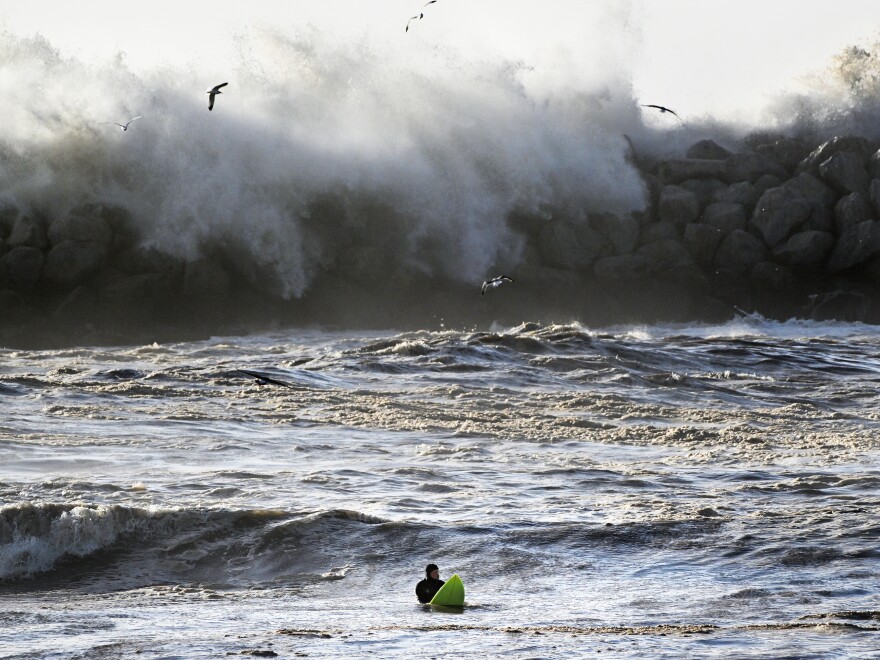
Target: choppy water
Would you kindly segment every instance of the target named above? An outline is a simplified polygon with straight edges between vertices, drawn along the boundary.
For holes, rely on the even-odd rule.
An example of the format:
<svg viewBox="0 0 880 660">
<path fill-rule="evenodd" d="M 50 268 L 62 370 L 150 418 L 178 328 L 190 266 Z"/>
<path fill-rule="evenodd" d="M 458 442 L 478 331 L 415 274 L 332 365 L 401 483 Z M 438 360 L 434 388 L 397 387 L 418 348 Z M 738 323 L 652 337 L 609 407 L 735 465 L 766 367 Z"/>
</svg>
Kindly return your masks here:
<svg viewBox="0 0 880 660">
<path fill-rule="evenodd" d="M 849 324 L 775 323 L 749 316 L 722 326 L 652 327 L 598 331 L 578 326 L 525 325 L 488 332 L 341 333 L 309 331 L 164 345 L 0 352 L 0 657 L 50 658 L 108 657 L 213 657 L 268 650 L 284 657 L 443 655 L 450 648 L 462 656 L 568 657 L 597 652 L 623 657 L 737 656 L 868 657 L 880 647 L 878 567 L 878 396 L 880 331 L 875 327 Z M 468 604 L 462 613 L 437 612 L 417 605 L 412 589 L 429 561 L 464 578 Z M 257 370 L 292 386 L 259 385 L 237 369 Z"/>
</svg>

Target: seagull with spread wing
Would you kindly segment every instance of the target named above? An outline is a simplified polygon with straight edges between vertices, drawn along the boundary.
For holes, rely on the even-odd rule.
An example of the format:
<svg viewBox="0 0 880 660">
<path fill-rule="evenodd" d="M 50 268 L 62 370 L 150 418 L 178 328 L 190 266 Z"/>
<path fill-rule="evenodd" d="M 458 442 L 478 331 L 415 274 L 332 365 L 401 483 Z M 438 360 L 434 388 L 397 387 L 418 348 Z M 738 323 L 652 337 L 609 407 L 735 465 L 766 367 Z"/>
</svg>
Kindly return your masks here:
<svg viewBox="0 0 880 660">
<path fill-rule="evenodd" d="M 211 89 L 206 92 L 209 96 L 209 100 L 208 107 L 209 111 L 213 109 L 214 104 L 215 100 L 215 95 L 223 93 L 219 90 L 228 84 L 228 82 L 224 82 L 215 86 Z"/>
</svg>

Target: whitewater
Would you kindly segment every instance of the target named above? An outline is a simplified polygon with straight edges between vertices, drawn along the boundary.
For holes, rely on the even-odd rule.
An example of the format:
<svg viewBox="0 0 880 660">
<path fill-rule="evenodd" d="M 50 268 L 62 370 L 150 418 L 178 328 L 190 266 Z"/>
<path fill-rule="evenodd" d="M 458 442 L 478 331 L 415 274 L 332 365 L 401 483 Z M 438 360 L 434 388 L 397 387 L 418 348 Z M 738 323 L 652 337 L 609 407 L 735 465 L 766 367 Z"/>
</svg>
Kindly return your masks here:
<svg viewBox="0 0 880 660">
<path fill-rule="evenodd" d="M 450 647 L 463 656 L 564 657 L 599 652 L 625 657 L 868 656 L 877 645 L 877 429 L 878 333 L 876 327 L 742 318 L 717 326 L 608 328 L 528 324 L 490 331 L 292 332 L 172 344 L 34 351 L 2 350 L 0 387 L 6 413 L 0 432 L 0 587 L 4 601 L 0 657 L 198 657 L 253 653 L 311 657 L 429 655 Z M 461 613 L 437 612 L 416 603 L 414 585 L 430 562 L 466 581 L 466 606 Z M 257 371 L 290 385 L 260 385 L 238 369 Z"/>
</svg>

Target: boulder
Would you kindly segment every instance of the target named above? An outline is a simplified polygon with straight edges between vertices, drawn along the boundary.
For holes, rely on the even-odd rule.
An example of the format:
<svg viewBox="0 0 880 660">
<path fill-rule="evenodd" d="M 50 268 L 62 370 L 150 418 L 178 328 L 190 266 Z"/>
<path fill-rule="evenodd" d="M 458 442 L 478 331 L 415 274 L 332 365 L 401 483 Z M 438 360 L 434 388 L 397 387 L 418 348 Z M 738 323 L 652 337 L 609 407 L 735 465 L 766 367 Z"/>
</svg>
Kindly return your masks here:
<svg viewBox="0 0 880 660">
<path fill-rule="evenodd" d="M 727 160 L 676 159 L 662 162 L 656 171 L 658 175 L 666 184 L 676 184 L 691 179 L 718 179 L 724 181 L 729 180 Z"/>
<path fill-rule="evenodd" d="M 749 223 L 761 234 L 768 246 L 775 247 L 798 229 L 813 229 L 823 231 L 831 231 L 833 227 L 833 208 L 836 196 L 830 188 L 810 174 L 803 173 L 775 188 L 771 188 L 761 195 Z"/>
<path fill-rule="evenodd" d="M 868 260 L 880 251 L 880 223 L 870 220 L 848 228 L 840 235 L 827 263 L 827 269 L 832 272 L 836 272 L 847 269 L 860 264 Z"/>
<path fill-rule="evenodd" d="M 646 256 L 638 254 L 625 254 L 605 257 L 596 260 L 592 270 L 599 279 L 611 281 L 635 281 L 643 278 L 650 274 L 651 263 Z"/>
<path fill-rule="evenodd" d="M 792 138 L 783 137 L 772 143 L 762 144 L 756 147 L 755 151 L 760 155 L 776 163 L 788 171 L 793 171 L 798 165 L 809 153 L 809 149 L 806 144 L 799 140 Z"/>
<path fill-rule="evenodd" d="M 791 271 L 787 267 L 766 261 L 762 261 L 755 264 L 750 273 L 750 279 L 755 287 L 760 290 L 781 291 L 789 291 L 795 288 L 797 284 L 797 280 Z"/>
<path fill-rule="evenodd" d="M 871 181 L 868 190 L 868 196 L 871 207 L 874 213 L 874 217 L 880 219 L 880 178 L 876 178 Z"/>
<path fill-rule="evenodd" d="M 10 234 L 20 214 L 18 207 L 7 199 L 0 199 L 0 238 L 7 238 Z"/>
<path fill-rule="evenodd" d="M 648 225 L 642 229 L 640 239 L 640 244 L 644 245 L 668 239 L 676 240 L 680 237 L 681 233 L 677 226 L 669 222 L 659 222 Z"/>
<path fill-rule="evenodd" d="M 745 229 L 747 224 L 747 218 L 745 210 L 742 205 L 733 203 L 715 203 L 707 206 L 703 214 L 702 222 L 707 225 L 718 228 L 724 235 L 728 235 L 733 231 L 739 229 Z"/>
<path fill-rule="evenodd" d="M 754 184 L 746 181 L 735 183 L 715 191 L 711 201 L 717 203 L 739 204 L 749 211 L 753 209 L 760 195 L 757 191 Z"/>
<path fill-rule="evenodd" d="M 819 165 L 819 174 L 822 180 L 841 194 L 866 191 L 870 181 L 862 156 L 851 151 L 837 152 Z"/>
<path fill-rule="evenodd" d="M 768 175 L 783 178 L 787 176 L 786 170 L 775 162 L 757 153 L 749 153 L 745 154 L 736 154 L 727 160 L 727 181 L 731 183 L 743 181 L 756 182 L 762 177 Z"/>
<path fill-rule="evenodd" d="M 152 246 L 138 246 L 119 253 L 112 253 L 109 264 L 126 274 L 146 273 L 150 272 L 182 274 L 183 265 L 180 260 Z"/>
<path fill-rule="evenodd" d="M 43 224 L 35 218 L 30 216 L 20 216 L 17 219 L 7 240 L 8 244 L 14 247 L 34 247 L 40 249 L 44 249 L 48 247 L 48 242 Z"/>
<path fill-rule="evenodd" d="M 549 266 L 571 270 L 588 270 L 597 259 L 611 254 L 613 249 L 608 241 L 584 222 L 576 222 L 558 219 L 547 224 L 540 234 L 538 241 L 539 250 L 543 263 Z"/>
<path fill-rule="evenodd" d="M 687 150 L 686 155 L 688 159 L 709 160 L 724 160 L 733 155 L 732 152 L 719 145 L 711 139 L 704 139 L 695 143 Z"/>
<path fill-rule="evenodd" d="M 174 309 L 169 303 L 172 295 L 171 278 L 163 274 L 155 273 L 145 273 L 126 277 L 109 284 L 100 291 L 99 298 L 101 305 L 107 308 L 121 310 L 131 314 L 131 320 L 136 321 L 141 318 L 147 318 L 152 319 L 157 315 L 173 313 Z"/>
<path fill-rule="evenodd" d="M 721 269 L 728 270 L 742 274 L 749 273 L 757 263 L 765 260 L 767 256 L 767 249 L 760 239 L 745 230 L 736 230 L 723 239 L 715 255 L 715 264 Z"/>
<path fill-rule="evenodd" d="M 716 251 L 723 237 L 721 230 L 715 227 L 699 223 L 693 223 L 684 228 L 683 244 L 690 254 L 695 262 L 704 266 L 709 265 L 713 262 Z"/>
<path fill-rule="evenodd" d="M 798 192 L 807 200 L 811 207 L 811 214 L 804 228 L 825 231 L 831 231 L 833 227 L 833 209 L 837 196 L 832 189 L 817 178 L 805 173 L 785 182 L 784 186 Z"/>
<path fill-rule="evenodd" d="M 615 255 L 619 255 L 631 253 L 638 243 L 640 228 L 638 219 L 628 215 L 622 217 L 609 213 L 591 215 L 589 219 L 591 227 L 600 233 L 611 245 Z"/>
<path fill-rule="evenodd" d="M 880 178 L 880 149 L 871 156 L 868 162 L 867 167 L 869 174 L 872 179 L 876 179 Z"/>
<path fill-rule="evenodd" d="M 660 222 L 667 222 L 681 227 L 696 220 L 700 211 L 700 204 L 697 195 L 679 186 L 667 185 L 662 188 L 658 204 L 658 218 Z"/>
<path fill-rule="evenodd" d="M 798 268 L 814 268 L 824 265 L 834 245 L 834 238 L 831 233 L 811 230 L 794 234 L 782 245 L 773 250 L 773 257 L 781 263 Z"/>
<path fill-rule="evenodd" d="M 106 261 L 107 253 L 107 247 L 101 243 L 66 240 L 51 248 L 47 256 L 42 278 L 51 285 L 65 289 L 71 289 L 93 277 L 100 271 Z"/>
<path fill-rule="evenodd" d="M 815 176 L 819 174 L 819 165 L 837 153 L 844 152 L 852 152 L 858 154 L 862 160 L 862 164 L 866 166 L 875 150 L 865 138 L 852 136 L 839 136 L 821 145 L 808 155 L 797 167 L 796 173 L 809 173 Z"/>
<path fill-rule="evenodd" d="M 702 207 L 712 202 L 717 191 L 727 188 L 727 184 L 717 179 L 691 179 L 680 183 L 679 186 L 693 193 L 697 196 L 701 207 Z"/>
<path fill-rule="evenodd" d="M 835 229 L 838 235 L 848 228 L 865 221 L 874 219 L 874 214 L 867 196 L 863 193 L 855 192 L 841 198 L 835 206 L 834 213 L 835 218 L 834 223 Z"/>
<path fill-rule="evenodd" d="M 68 294 L 56 308 L 53 313 L 53 318 L 60 321 L 69 322 L 83 322 L 92 320 L 96 317 L 98 297 L 96 293 L 90 288 L 81 284 Z"/>
<path fill-rule="evenodd" d="M 801 194 L 789 187 L 782 186 L 766 191 L 759 199 L 749 223 L 761 234 L 767 246 L 774 247 L 780 244 L 785 240 L 796 230 L 806 223 L 811 216 L 812 208 L 810 204 Z"/>
<path fill-rule="evenodd" d="M 649 272 L 656 273 L 687 267 L 694 263 L 689 252 L 678 240 L 670 239 L 665 239 L 641 246 L 638 250 L 637 254 L 647 259 Z"/>
<path fill-rule="evenodd" d="M 48 238 L 52 245 L 57 245 L 68 240 L 99 243 L 108 246 L 114 236 L 109 223 L 102 217 L 98 215 L 78 215 L 71 214 L 55 220 L 48 229 Z"/>
<path fill-rule="evenodd" d="M 13 248 L 0 259 L 0 268 L 4 273 L 4 278 L 8 286 L 12 289 L 19 292 L 29 292 L 33 290 L 40 278 L 45 259 L 42 250 L 34 247 L 24 246 L 19 246 Z"/>
</svg>

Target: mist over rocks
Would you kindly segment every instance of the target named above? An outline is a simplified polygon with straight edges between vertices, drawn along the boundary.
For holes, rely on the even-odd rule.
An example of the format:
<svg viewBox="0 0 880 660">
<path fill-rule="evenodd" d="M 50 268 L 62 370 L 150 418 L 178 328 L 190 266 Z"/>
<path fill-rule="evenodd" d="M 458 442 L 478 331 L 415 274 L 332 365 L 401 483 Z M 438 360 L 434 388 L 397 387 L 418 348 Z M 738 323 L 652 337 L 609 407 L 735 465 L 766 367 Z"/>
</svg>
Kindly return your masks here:
<svg viewBox="0 0 880 660">
<path fill-rule="evenodd" d="M 6 344 L 133 341 L 182 338 L 308 323 L 403 327 L 433 322 L 468 324 L 489 320 L 574 319 L 597 324 L 666 321 L 721 320 L 744 308 L 772 317 L 838 318 L 880 323 L 880 150 L 865 138 L 845 136 L 818 143 L 783 136 L 733 147 L 700 138 L 679 158 L 634 160 L 645 189 L 645 208 L 630 212 L 579 210 L 568 205 L 514 206 L 503 227 L 517 254 L 484 267 L 509 273 L 518 283 L 498 295 L 479 296 L 479 282 L 442 273 L 394 253 L 412 239 L 389 231 L 377 238 L 369 233 L 362 213 L 379 211 L 399 233 L 406 225 L 393 204 L 324 191 L 303 218 L 292 218 L 289 231 L 297 230 L 318 257 L 312 282 L 301 295 L 285 295 L 273 282 L 279 265 L 251 257 L 238 248 L 235 228 L 207 236 L 194 255 L 169 249 L 122 203 L 80 201 L 61 211 L 18 206 L 8 197 L 0 197 L 0 342 Z M 245 236 L 254 230 L 243 217 L 238 231 Z"/>
</svg>

